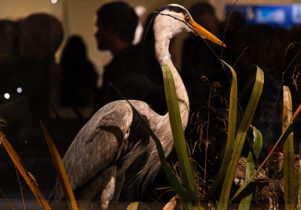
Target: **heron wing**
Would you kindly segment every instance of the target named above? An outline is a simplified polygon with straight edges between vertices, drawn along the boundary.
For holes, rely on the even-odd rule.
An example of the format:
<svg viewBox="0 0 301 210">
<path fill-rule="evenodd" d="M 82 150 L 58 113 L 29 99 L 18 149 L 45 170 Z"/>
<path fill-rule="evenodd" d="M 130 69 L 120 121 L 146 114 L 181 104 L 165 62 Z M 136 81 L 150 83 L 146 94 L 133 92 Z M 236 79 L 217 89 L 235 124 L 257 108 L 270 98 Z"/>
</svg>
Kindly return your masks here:
<svg viewBox="0 0 301 210">
<path fill-rule="evenodd" d="M 106 105 L 96 112 L 92 117 L 79 132 L 69 147 L 63 159 L 64 164 L 73 190 L 79 188 L 89 181 L 90 177 L 91 178 L 112 164 L 119 152 L 119 147 L 122 141 L 127 138 L 133 115 L 131 107 L 125 101 L 116 101 Z M 58 181 L 57 182 L 53 193 L 56 199 L 60 199 L 64 196 L 62 190 Z"/>
</svg>

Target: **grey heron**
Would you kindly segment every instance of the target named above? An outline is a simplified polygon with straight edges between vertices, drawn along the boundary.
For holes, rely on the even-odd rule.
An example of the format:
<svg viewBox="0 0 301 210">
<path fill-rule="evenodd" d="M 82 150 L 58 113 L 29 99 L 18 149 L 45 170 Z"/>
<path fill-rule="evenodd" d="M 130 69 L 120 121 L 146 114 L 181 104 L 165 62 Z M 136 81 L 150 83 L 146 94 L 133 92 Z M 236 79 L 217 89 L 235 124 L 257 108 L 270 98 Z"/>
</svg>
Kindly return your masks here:
<svg viewBox="0 0 301 210">
<path fill-rule="evenodd" d="M 142 181 L 144 187 L 153 180 L 160 168 L 160 163 L 155 144 L 153 140 L 146 133 L 143 128 L 143 124 L 136 115 L 126 100 L 119 100 L 107 104 L 98 110 L 84 126 L 79 132 L 69 147 L 63 159 L 64 164 L 73 190 L 77 190 L 82 188 L 80 199 L 86 199 L 88 194 L 92 198 L 99 194 L 100 204 L 102 209 L 107 209 L 109 204 L 112 199 L 118 199 L 119 195 L 124 183 L 127 170 L 133 165 L 134 161 L 146 154 L 146 159 L 143 165 L 135 169 L 137 175 Z M 185 129 L 188 121 L 189 113 L 189 99 L 185 87 L 179 74 L 173 64 L 170 57 L 169 50 L 170 39 L 180 32 L 193 32 L 217 44 L 224 46 L 221 41 L 194 21 L 187 10 L 182 6 L 175 4 L 171 4 L 155 12 L 158 13 L 154 20 L 155 49 L 158 62 L 162 65 L 168 65 L 172 73 L 175 84 L 183 127 Z M 138 110 L 148 123 L 150 127 L 160 140 L 167 157 L 173 149 L 173 138 L 170 126 L 168 112 L 164 115 L 160 115 L 153 111 L 148 104 L 142 101 L 134 100 L 130 100 L 131 104 Z M 52 193 L 52 199 L 56 200 L 60 200 L 64 198 L 63 190 L 59 182 L 57 182 Z"/>
</svg>

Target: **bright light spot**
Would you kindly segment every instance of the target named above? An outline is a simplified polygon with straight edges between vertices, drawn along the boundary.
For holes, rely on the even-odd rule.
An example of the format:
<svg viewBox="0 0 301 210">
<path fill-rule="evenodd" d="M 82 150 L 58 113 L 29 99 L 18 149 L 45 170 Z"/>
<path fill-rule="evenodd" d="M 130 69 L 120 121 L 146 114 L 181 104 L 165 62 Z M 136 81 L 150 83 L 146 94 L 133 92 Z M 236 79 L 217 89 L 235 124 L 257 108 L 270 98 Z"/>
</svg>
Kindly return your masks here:
<svg viewBox="0 0 301 210">
<path fill-rule="evenodd" d="M 141 18 L 144 14 L 145 16 L 146 10 L 147 9 L 143 6 L 140 5 L 135 7 L 135 11 L 138 17 Z"/>
<path fill-rule="evenodd" d="M 23 91 L 21 87 L 18 87 L 16 91 L 18 92 L 16 93 L 22 93 L 22 91 Z"/>
<path fill-rule="evenodd" d="M 57 2 L 57 0 L 51 0 L 52 5 L 53 4 L 56 4 Z"/>
<path fill-rule="evenodd" d="M 9 98 L 10 100 L 10 94 L 9 93 L 5 93 L 4 96 L 4 98 L 8 100 Z"/>
</svg>

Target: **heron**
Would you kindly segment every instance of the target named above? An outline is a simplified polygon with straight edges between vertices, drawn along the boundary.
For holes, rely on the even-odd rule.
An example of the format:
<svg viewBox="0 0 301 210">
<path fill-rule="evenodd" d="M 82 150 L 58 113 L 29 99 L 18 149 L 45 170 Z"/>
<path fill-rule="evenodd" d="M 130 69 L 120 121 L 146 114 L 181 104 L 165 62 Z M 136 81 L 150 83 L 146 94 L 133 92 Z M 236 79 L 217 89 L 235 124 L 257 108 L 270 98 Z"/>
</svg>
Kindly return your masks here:
<svg viewBox="0 0 301 210">
<path fill-rule="evenodd" d="M 77 134 L 63 158 L 63 162 L 73 190 L 80 191 L 81 199 L 85 199 L 89 195 L 91 199 L 98 195 L 101 209 L 107 209 L 112 200 L 118 200 L 121 190 L 127 181 L 126 176 L 135 161 L 144 155 L 146 158 L 141 167 L 133 167 L 145 187 L 152 182 L 158 172 L 161 165 L 154 140 L 145 132 L 144 125 L 131 106 L 126 100 L 118 100 L 105 105 L 96 112 Z M 183 129 L 185 129 L 188 121 L 189 113 L 189 100 L 188 95 L 182 80 L 171 59 L 169 52 L 169 48 L 170 40 L 177 34 L 181 32 L 191 32 L 201 36 L 221 46 L 226 46 L 219 39 L 195 22 L 187 10 L 183 6 L 176 4 L 169 4 L 155 12 L 154 25 L 155 45 L 156 57 L 160 65 L 168 65 L 172 74 L 174 80 L 181 116 Z M 172 133 L 170 125 L 168 112 L 164 115 L 160 115 L 153 111 L 149 105 L 143 101 L 133 100 L 128 100 L 147 122 L 151 129 L 160 140 L 166 156 L 170 154 L 174 146 Z M 57 181 L 52 192 L 52 199 L 56 200 L 60 200 L 64 198 L 64 193 L 59 181 Z"/>
</svg>

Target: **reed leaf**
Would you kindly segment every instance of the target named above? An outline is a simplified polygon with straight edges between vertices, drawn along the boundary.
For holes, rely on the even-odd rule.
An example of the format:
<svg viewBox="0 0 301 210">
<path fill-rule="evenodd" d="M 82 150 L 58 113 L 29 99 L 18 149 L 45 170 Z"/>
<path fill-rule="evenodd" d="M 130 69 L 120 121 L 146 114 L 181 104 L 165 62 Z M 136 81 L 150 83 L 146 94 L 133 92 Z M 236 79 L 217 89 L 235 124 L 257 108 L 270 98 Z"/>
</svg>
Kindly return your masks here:
<svg viewBox="0 0 301 210">
<path fill-rule="evenodd" d="M 247 132 L 249 128 L 257 107 L 262 92 L 264 81 L 264 74 L 262 70 L 257 66 L 257 72 L 255 81 L 251 95 L 247 106 L 241 122 L 237 132 L 234 144 L 234 148 L 230 163 L 227 169 L 223 185 L 221 194 L 219 200 L 218 209 L 223 209 L 227 208 L 229 200 L 230 192 L 232 184 L 240 156 L 245 140 Z"/>
<path fill-rule="evenodd" d="M 127 206 L 126 210 L 138 210 L 139 202 L 132 202 Z"/>
<path fill-rule="evenodd" d="M 21 159 L 17 153 L 9 142 L 4 134 L 0 128 L 0 145 L 1 143 L 4 147 L 15 166 L 18 170 L 33 193 L 36 199 L 40 206 L 44 209 L 51 209 L 48 203 L 44 197 L 35 180 L 32 174 L 29 173 L 31 172 L 28 172 L 21 161 Z"/>
<path fill-rule="evenodd" d="M 253 148 L 256 158 L 259 154 L 262 146 L 262 135 L 260 131 L 253 126 L 252 125 L 254 139 Z M 255 163 L 251 152 L 249 152 L 246 165 L 245 181 L 247 181 L 250 177 L 254 175 L 256 170 L 255 169 Z M 247 194 L 240 202 L 239 206 L 239 210 L 249 210 L 251 205 L 252 195 L 254 190 L 254 186 L 249 186 L 249 190 Z"/>
<path fill-rule="evenodd" d="M 208 200 L 212 195 L 215 191 L 224 177 L 233 152 L 233 147 L 235 136 L 236 131 L 237 115 L 237 78 L 235 70 L 228 64 L 224 61 L 222 60 L 223 63 L 230 69 L 232 76 L 229 107 L 228 129 L 227 136 L 227 141 L 225 149 L 225 153 L 220 167 L 216 177 L 214 181 L 213 185 L 207 193 L 205 199 L 206 200 Z"/>
<path fill-rule="evenodd" d="M 63 162 L 57 150 L 52 138 L 43 123 L 40 120 L 40 125 L 42 129 L 51 157 L 52 160 L 54 164 L 58 174 L 61 180 L 66 197 L 68 201 L 69 206 L 74 210 L 78 210 L 78 207 L 72 189 L 70 182 L 63 164 Z"/>
<path fill-rule="evenodd" d="M 166 100 L 169 116 L 170 123 L 174 141 L 174 144 L 178 159 L 180 168 L 183 178 L 184 184 L 187 190 L 191 192 L 193 202 L 196 204 L 198 201 L 191 165 L 189 159 L 183 130 L 178 101 L 178 99 L 172 74 L 167 64 L 160 67 L 162 68 L 164 84 Z"/>
<path fill-rule="evenodd" d="M 295 161 L 294 148 L 294 143 L 293 132 L 290 132 L 283 146 L 283 173 L 284 189 L 284 193 L 285 209 L 287 210 L 291 209 L 295 209 L 296 205 L 296 190 L 294 168 Z M 289 123 L 292 119 L 292 100 L 290 91 L 288 86 L 283 86 L 283 114 L 282 129 L 283 131 L 287 128 Z"/>
<path fill-rule="evenodd" d="M 290 130 L 293 123 L 293 122 L 300 112 L 301 110 L 301 104 L 300 104 L 297 109 L 294 113 L 294 114 L 291 121 L 290 121 L 285 129 L 274 145 L 272 149 L 268 155 L 262 163 L 258 168 L 255 174 L 248 179 L 250 180 L 247 181 L 239 188 L 231 199 L 230 202 L 234 200 L 250 183 L 255 177 L 263 167 L 271 156 L 275 149 L 281 141 L 282 142 L 287 137 L 289 132 L 291 132 L 291 130 Z"/>
<path fill-rule="evenodd" d="M 140 113 L 131 103 L 111 82 L 110 84 L 119 95 L 126 100 L 143 123 L 145 128 L 155 142 L 159 157 L 161 164 L 161 165 L 169 183 L 175 192 L 177 194 L 182 198 L 184 202 L 188 204 L 192 202 L 191 195 L 191 194 L 184 189 L 179 182 L 170 165 L 167 161 L 164 152 L 161 142 L 151 129 L 149 125 Z"/>
</svg>

